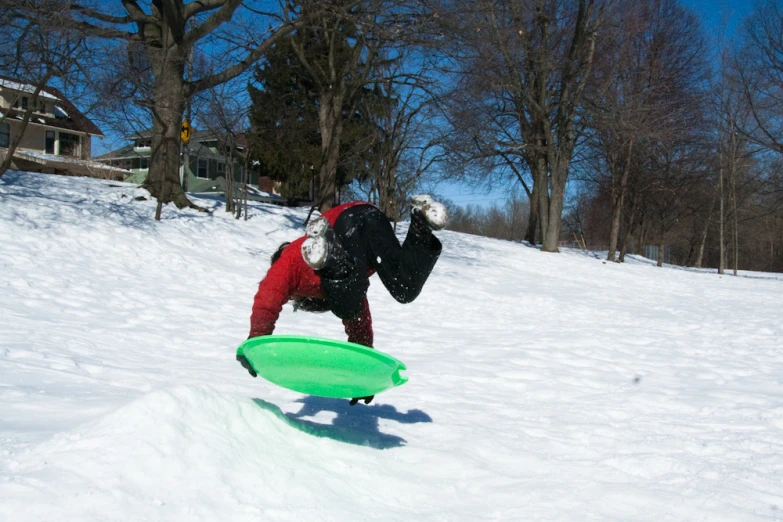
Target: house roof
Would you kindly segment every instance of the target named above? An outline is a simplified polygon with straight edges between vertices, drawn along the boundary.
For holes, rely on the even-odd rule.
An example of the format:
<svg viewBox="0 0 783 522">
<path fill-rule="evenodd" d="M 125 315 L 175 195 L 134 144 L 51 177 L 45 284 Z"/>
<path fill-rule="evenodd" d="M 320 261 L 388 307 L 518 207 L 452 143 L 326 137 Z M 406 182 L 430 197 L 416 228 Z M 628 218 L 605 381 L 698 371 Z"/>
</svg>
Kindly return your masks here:
<svg viewBox="0 0 783 522">
<path fill-rule="evenodd" d="M 33 124 L 44 125 L 60 129 L 81 132 L 102 137 L 104 136 L 100 129 L 88 118 L 78 110 L 62 92 L 55 88 L 47 86 L 40 91 L 42 96 L 48 100 L 53 101 L 55 108 L 55 115 L 51 116 L 46 114 L 32 113 L 29 122 Z M 5 77 L 0 76 L 0 90 L 8 89 L 31 94 L 35 92 L 35 85 L 24 83 Z M 6 110 L 8 118 L 22 121 L 25 110 L 10 108 Z"/>
<path fill-rule="evenodd" d="M 140 158 L 149 158 L 151 155 L 151 149 L 148 148 L 139 150 L 135 149 L 134 145 L 130 144 L 105 154 L 92 158 L 98 161 L 118 160 Z M 206 159 L 212 159 L 223 160 L 224 156 L 218 152 L 213 151 L 204 145 L 199 144 L 190 148 L 190 157 L 191 161 L 197 158 Z"/>
<path fill-rule="evenodd" d="M 206 142 L 213 141 L 219 138 L 213 131 L 205 130 L 194 130 L 190 142 L 190 159 L 193 160 L 197 157 L 203 159 L 213 159 L 224 160 L 223 154 L 213 151 L 202 143 Z M 117 149 L 96 157 L 94 159 L 101 161 L 127 159 L 150 157 L 152 151 L 148 148 L 139 150 L 134 147 L 134 144 L 129 144 Z M 147 139 L 152 137 L 152 129 L 147 129 L 125 136 L 127 140 Z M 246 147 L 246 141 L 243 134 L 237 135 L 236 146 L 240 155 Z"/>
<path fill-rule="evenodd" d="M 84 160 L 72 157 L 47 154 L 35 151 L 23 150 L 16 149 L 14 157 L 34 163 L 60 169 L 66 172 L 77 175 L 84 175 L 94 177 L 107 177 L 113 179 L 122 179 L 126 176 L 133 173 L 131 171 L 89 160 Z"/>
<path fill-rule="evenodd" d="M 194 143 L 218 140 L 222 137 L 211 130 L 200 130 L 194 129 L 190 139 L 190 143 Z M 125 139 L 129 140 L 146 139 L 152 137 L 152 129 L 148 128 L 125 136 Z M 240 149 L 246 148 L 247 144 L 246 134 L 242 133 L 236 134 L 236 146 Z"/>
<path fill-rule="evenodd" d="M 114 159 L 130 159 L 138 157 L 148 157 L 150 154 L 140 154 L 134 150 L 134 145 L 126 145 L 119 149 L 97 156 L 92 159 L 102 161 Z"/>
<path fill-rule="evenodd" d="M 0 77 L 0 87 L 6 88 L 18 91 L 32 94 L 35 92 L 36 88 L 33 84 L 21 83 L 4 77 Z M 60 100 L 57 97 L 49 93 L 42 89 L 39 93 L 45 98 L 55 100 Z"/>
<path fill-rule="evenodd" d="M 218 137 L 214 132 L 207 130 L 201 130 L 193 129 L 191 137 L 191 142 L 208 141 L 219 139 Z M 143 139 L 152 137 L 152 129 L 148 128 L 125 136 L 125 139 L 130 140 Z"/>
</svg>

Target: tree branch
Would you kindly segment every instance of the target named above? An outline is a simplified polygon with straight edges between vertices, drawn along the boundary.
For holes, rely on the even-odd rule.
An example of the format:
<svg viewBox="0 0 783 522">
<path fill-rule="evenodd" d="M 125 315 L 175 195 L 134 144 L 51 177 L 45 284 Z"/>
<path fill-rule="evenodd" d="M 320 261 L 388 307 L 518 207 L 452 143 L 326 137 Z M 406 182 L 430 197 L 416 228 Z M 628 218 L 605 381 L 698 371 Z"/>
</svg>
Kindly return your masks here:
<svg viewBox="0 0 783 522">
<path fill-rule="evenodd" d="M 96 20 L 108 23 L 121 25 L 133 22 L 134 20 L 130 15 L 122 16 L 123 17 L 105 14 L 90 8 L 85 7 L 78 4 L 72 4 L 69 8 L 73 11 L 81 13 L 83 15 Z"/>
<path fill-rule="evenodd" d="M 133 21 L 140 24 L 147 23 L 151 23 L 155 24 L 157 22 L 155 18 L 145 13 L 138 4 L 135 0 L 122 0 L 123 6 L 129 14 Z"/>
<path fill-rule="evenodd" d="M 242 0 L 223 0 L 223 4 L 218 11 L 211 15 L 205 22 L 188 32 L 183 41 L 183 46 L 188 46 L 193 45 L 197 41 L 213 31 L 219 26 L 225 22 L 229 21 L 238 7 L 242 4 Z"/>
<path fill-rule="evenodd" d="M 242 60 L 234 65 L 229 67 L 221 72 L 211 75 L 195 81 L 187 82 L 185 86 L 185 93 L 186 98 L 230 80 L 238 76 L 244 72 L 250 67 L 273 45 L 282 37 L 290 33 L 302 25 L 303 21 L 300 19 L 282 25 L 274 31 L 257 47 Z"/>
<path fill-rule="evenodd" d="M 197 0 L 184 6 L 184 19 L 187 20 L 201 13 L 217 9 L 223 6 L 226 2 L 226 0 Z"/>
</svg>

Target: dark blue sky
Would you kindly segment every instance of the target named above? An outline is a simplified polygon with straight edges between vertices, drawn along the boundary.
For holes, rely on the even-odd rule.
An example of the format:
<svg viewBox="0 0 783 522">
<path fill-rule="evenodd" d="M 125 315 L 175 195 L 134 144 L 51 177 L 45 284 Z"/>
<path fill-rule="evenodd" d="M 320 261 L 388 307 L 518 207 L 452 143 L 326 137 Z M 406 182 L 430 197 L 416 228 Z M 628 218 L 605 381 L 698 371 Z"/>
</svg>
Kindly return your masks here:
<svg viewBox="0 0 783 522">
<path fill-rule="evenodd" d="M 726 20 L 727 36 L 731 36 L 736 30 L 741 21 L 751 12 L 754 4 L 754 0 L 681 0 L 682 4 L 693 10 L 701 18 L 705 31 L 709 37 L 719 35 L 724 19 Z"/>
</svg>

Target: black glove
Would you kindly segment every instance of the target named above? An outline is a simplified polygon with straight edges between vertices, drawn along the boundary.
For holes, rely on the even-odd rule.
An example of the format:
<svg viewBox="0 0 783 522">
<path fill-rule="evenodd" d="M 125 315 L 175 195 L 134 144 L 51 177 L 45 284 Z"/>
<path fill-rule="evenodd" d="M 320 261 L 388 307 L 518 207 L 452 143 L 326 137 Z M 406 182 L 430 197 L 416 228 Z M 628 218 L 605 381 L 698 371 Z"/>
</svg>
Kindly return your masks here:
<svg viewBox="0 0 783 522">
<path fill-rule="evenodd" d="M 244 355 L 237 355 L 235 360 L 239 361 L 243 368 L 244 368 L 249 372 L 252 377 L 257 377 L 257 374 L 247 359 Z"/>
<path fill-rule="evenodd" d="M 356 398 L 351 399 L 349 403 L 351 407 L 358 403 L 359 400 L 363 400 L 365 404 L 369 404 L 373 399 L 375 395 L 371 395 L 371 396 Z"/>
</svg>

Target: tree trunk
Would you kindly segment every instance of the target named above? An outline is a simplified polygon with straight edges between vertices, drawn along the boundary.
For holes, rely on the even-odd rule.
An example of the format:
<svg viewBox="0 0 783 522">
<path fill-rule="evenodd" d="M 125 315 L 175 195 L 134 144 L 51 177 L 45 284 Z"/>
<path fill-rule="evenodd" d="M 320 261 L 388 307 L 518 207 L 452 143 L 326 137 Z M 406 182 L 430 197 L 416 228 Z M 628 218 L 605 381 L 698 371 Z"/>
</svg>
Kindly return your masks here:
<svg viewBox="0 0 783 522">
<path fill-rule="evenodd" d="M 539 186 L 534 183 L 534 187 L 529 199 L 529 213 L 528 226 L 525 235 L 525 240 L 534 246 L 536 243 L 536 233 L 539 227 L 538 218 L 539 211 L 538 210 L 538 195 L 537 190 L 540 190 Z"/>
<path fill-rule="evenodd" d="M 711 200 L 710 209 L 707 218 L 704 225 L 700 240 L 697 257 L 694 264 L 694 268 L 702 268 L 703 258 L 709 227 L 714 209 L 716 197 L 718 197 L 714 193 Z"/>
<path fill-rule="evenodd" d="M 732 199 L 733 237 L 733 275 L 738 276 L 738 223 L 737 210 L 736 187 L 736 157 L 735 148 L 732 148 L 732 166 L 730 174 L 730 186 Z"/>
<path fill-rule="evenodd" d="M 552 188 L 552 192 L 549 204 L 549 213 L 546 231 L 542 242 L 542 246 L 541 250 L 545 252 L 559 252 L 558 245 L 560 233 L 562 226 L 562 210 L 565 193 L 564 188 L 557 185 Z"/>
<path fill-rule="evenodd" d="M 224 155 L 225 167 L 225 196 L 226 212 L 234 213 L 235 207 L 235 186 L 233 168 L 233 159 L 230 154 Z"/>
<path fill-rule="evenodd" d="M 161 207 L 170 202 L 181 208 L 187 207 L 207 211 L 189 201 L 182 187 L 179 176 L 180 156 L 180 136 L 182 117 L 185 103 L 183 74 L 185 61 L 184 57 L 176 46 L 149 53 L 151 61 L 158 72 L 155 78 L 153 94 L 155 101 L 153 109 L 152 154 L 149 173 L 144 185 L 158 201 L 158 208 L 155 219 L 160 219 Z"/>
<path fill-rule="evenodd" d="M 397 211 L 396 198 L 397 189 L 396 174 L 397 167 L 394 155 L 394 151 L 386 150 L 379 169 L 377 184 L 378 205 L 381 211 L 391 220 L 397 220 L 399 216 Z"/>
<path fill-rule="evenodd" d="M 238 191 L 236 210 L 235 215 L 235 219 L 240 219 L 242 215 L 243 209 L 243 205 L 245 204 L 247 193 L 248 174 L 245 168 L 240 167 L 240 183 Z"/>
<path fill-rule="evenodd" d="M 618 258 L 618 262 L 623 263 L 627 252 L 628 246 L 631 240 L 631 236 L 636 226 L 636 218 L 637 208 L 636 197 L 633 197 L 631 209 L 620 243 L 620 253 Z"/>
<path fill-rule="evenodd" d="M 661 239 L 659 243 L 658 253 L 657 258 L 657 265 L 658 267 L 662 267 L 664 262 L 664 257 L 665 242 L 663 232 L 661 232 Z"/>
<path fill-rule="evenodd" d="M 630 139 L 628 146 L 627 155 L 623 164 L 622 171 L 619 178 L 613 175 L 612 192 L 612 216 L 609 245 L 607 260 L 614 262 L 617 248 L 624 198 L 627 188 L 627 184 L 630 168 L 634 139 Z"/>
<path fill-rule="evenodd" d="M 325 212 L 333 207 L 337 189 L 336 175 L 339 158 L 340 143 L 343 127 L 343 119 L 342 115 L 343 101 L 343 95 L 335 95 L 331 92 L 320 93 L 319 122 L 321 134 L 322 156 L 319 178 L 318 196 L 316 205 L 321 213 Z"/>
<path fill-rule="evenodd" d="M 548 180 L 546 159 L 540 154 L 535 154 L 535 156 L 527 160 L 533 179 L 533 187 L 530 205 L 530 215 L 526 237 L 527 241 L 534 245 L 538 243 L 538 237 L 543 241 L 548 220 L 549 197 L 548 188 Z"/>
<path fill-rule="evenodd" d="M 248 187 L 250 184 L 251 177 L 251 173 L 249 167 L 250 150 L 246 150 L 244 161 L 245 176 L 244 197 L 244 220 L 247 221 L 248 219 Z"/>
<path fill-rule="evenodd" d="M 558 151 L 556 154 L 560 157 L 559 161 L 550 162 L 551 169 L 550 182 L 550 192 L 547 203 L 547 209 L 548 217 L 545 224 L 546 226 L 542 244 L 542 251 L 549 252 L 559 252 L 558 245 L 562 224 L 562 212 L 567 178 L 571 152 L 569 151 Z"/>
<path fill-rule="evenodd" d="M 719 263 L 718 274 L 723 274 L 725 270 L 725 251 L 724 224 L 725 220 L 724 199 L 723 167 L 723 154 L 722 141 L 719 144 L 719 195 L 720 201 L 719 210 L 720 214 L 719 233 Z"/>
<path fill-rule="evenodd" d="M 637 251 L 640 253 L 644 252 L 647 236 L 647 226 L 645 222 L 645 217 L 643 213 L 639 217 L 639 221 L 638 228 L 639 234 L 637 238 Z"/>
</svg>

